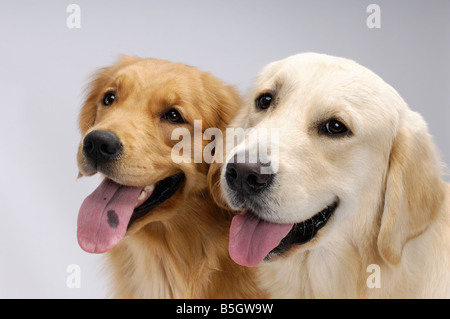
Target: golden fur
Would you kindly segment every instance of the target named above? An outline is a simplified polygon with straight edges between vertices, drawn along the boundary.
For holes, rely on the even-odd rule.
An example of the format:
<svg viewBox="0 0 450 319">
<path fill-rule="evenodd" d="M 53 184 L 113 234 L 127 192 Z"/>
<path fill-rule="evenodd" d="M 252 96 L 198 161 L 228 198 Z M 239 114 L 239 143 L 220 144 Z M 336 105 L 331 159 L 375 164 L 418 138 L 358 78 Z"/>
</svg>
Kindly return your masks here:
<svg viewBox="0 0 450 319">
<path fill-rule="evenodd" d="M 261 196 L 279 223 L 300 222 L 309 218 L 330 203 L 331 198 L 339 198 L 339 203 L 331 218 L 312 240 L 304 244 L 295 246 L 280 256 L 275 256 L 257 266 L 261 285 L 272 298 L 450 298 L 450 187 L 441 178 L 442 163 L 422 117 L 410 109 L 394 89 L 372 72 L 350 60 L 318 54 L 308 53 L 296 55 L 268 65 L 257 79 L 246 104 L 231 123 L 230 127 L 278 127 L 280 131 L 279 152 L 279 167 L 275 181 L 267 194 Z M 213 164 L 209 181 L 219 203 L 224 206 L 231 198 L 224 177 L 225 165 Z M 319 124 L 333 118 L 338 119 L 351 130 L 352 135 L 337 137 L 327 136 L 318 130 Z M 275 104 L 263 111 L 255 109 L 255 101 L 262 92 L 272 92 Z M 379 289 L 370 284 L 372 272 L 377 266 L 380 283 Z"/>
<path fill-rule="evenodd" d="M 107 253 L 107 266 L 112 278 L 112 296 L 118 298 L 246 298 L 263 297 L 254 282 L 254 270 L 238 266 L 229 257 L 227 248 L 230 219 L 229 213 L 215 205 L 208 190 L 207 179 L 209 163 L 174 163 L 171 158 L 172 147 L 179 141 L 170 140 L 172 131 L 177 125 L 161 119 L 162 114 L 175 106 L 188 124 L 182 124 L 193 134 L 193 120 L 202 120 L 203 130 L 212 127 L 223 129 L 236 113 L 241 101 L 235 90 L 209 74 L 183 64 L 154 59 L 144 59 L 123 56 L 116 65 L 100 70 L 91 84 L 87 98 L 80 115 L 79 124 L 83 137 L 93 130 L 103 129 L 114 132 L 121 140 L 124 150 L 119 160 L 109 167 L 107 176 L 120 184 L 131 186 L 142 186 L 149 185 L 182 171 L 187 179 L 175 195 L 155 208 L 147 215 L 134 222 L 121 242 Z M 84 156 L 80 142 L 78 161 L 81 175 L 88 176 L 96 173 Z M 111 89 L 117 93 L 114 105 L 107 107 L 101 106 L 102 96 Z M 203 147 L 211 141 L 204 140 Z"/>
</svg>

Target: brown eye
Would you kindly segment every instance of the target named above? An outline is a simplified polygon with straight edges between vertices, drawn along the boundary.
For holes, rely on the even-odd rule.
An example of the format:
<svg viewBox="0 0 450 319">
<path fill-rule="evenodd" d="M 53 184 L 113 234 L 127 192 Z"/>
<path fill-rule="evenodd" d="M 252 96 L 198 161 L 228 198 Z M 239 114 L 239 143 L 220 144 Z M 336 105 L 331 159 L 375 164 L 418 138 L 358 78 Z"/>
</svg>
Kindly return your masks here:
<svg viewBox="0 0 450 319">
<path fill-rule="evenodd" d="M 349 131 L 345 125 L 341 122 L 335 119 L 332 119 L 323 124 L 320 128 L 320 133 L 327 135 L 331 137 L 337 137 L 343 135 L 348 135 Z"/>
<path fill-rule="evenodd" d="M 165 113 L 162 117 L 164 119 L 172 123 L 185 123 L 184 119 L 182 117 L 178 111 L 174 109 L 171 109 L 171 110 Z"/>
<path fill-rule="evenodd" d="M 269 108 L 273 101 L 273 98 L 271 94 L 269 93 L 262 93 L 255 101 L 255 102 L 257 109 L 263 110 Z"/>
<path fill-rule="evenodd" d="M 112 104 L 115 100 L 115 92 L 109 92 L 105 94 L 103 98 L 102 103 L 104 106 L 108 106 Z"/>
<path fill-rule="evenodd" d="M 330 134 L 341 134 L 347 132 L 347 129 L 345 125 L 339 121 L 337 120 L 332 120 L 328 122 L 327 121 L 326 126 L 327 132 Z"/>
</svg>

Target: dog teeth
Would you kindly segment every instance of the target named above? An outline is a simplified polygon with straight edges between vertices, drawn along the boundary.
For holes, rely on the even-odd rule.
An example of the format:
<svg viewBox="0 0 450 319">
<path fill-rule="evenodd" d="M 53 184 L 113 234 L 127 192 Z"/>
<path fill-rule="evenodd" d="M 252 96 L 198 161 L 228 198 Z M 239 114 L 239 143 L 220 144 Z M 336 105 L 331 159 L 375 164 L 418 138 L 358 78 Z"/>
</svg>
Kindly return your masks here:
<svg viewBox="0 0 450 319">
<path fill-rule="evenodd" d="M 138 200 L 143 200 L 146 196 L 147 194 L 144 189 L 140 194 L 138 198 Z"/>
<path fill-rule="evenodd" d="M 154 192 L 153 191 L 155 187 L 154 183 L 153 185 L 146 186 L 140 194 L 138 198 L 139 201 L 141 201 L 145 199 L 148 195 L 148 193 Z"/>
<path fill-rule="evenodd" d="M 143 204 L 151 195 L 155 188 L 155 184 L 151 185 L 145 186 L 139 195 L 134 206 L 137 207 Z"/>
</svg>

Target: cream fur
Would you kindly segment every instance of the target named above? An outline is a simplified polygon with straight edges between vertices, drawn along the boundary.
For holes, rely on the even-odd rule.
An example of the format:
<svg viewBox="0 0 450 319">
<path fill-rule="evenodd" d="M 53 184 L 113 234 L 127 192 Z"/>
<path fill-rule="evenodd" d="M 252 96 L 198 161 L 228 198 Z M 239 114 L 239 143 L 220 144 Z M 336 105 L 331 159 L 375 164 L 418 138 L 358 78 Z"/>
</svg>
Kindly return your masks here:
<svg viewBox="0 0 450 319">
<path fill-rule="evenodd" d="M 335 198 L 339 199 L 339 206 L 325 227 L 321 229 L 312 241 L 292 248 L 283 255 L 274 257 L 258 266 L 260 285 L 276 298 L 450 298 L 450 188 L 441 178 L 442 165 L 423 118 L 411 110 L 395 90 L 374 73 L 350 60 L 319 54 L 307 53 L 289 57 L 266 66 L 257 79 L 246 104 L 231 123 L 231 127 L 280 127 L 279 162 L 276 183 L 267 194 L 260 195 L 273 214 L 261 217 L 270 221 L 280 223 L 300 222 L 309 218 L 325 207 Z M 317 124 L 336 117 L 352 131 L 351 136 L 334 138 L 318 134 Z M 275 103 L 263 111 L 255 109 L 255 100 L 263 91 L 273 93 Z M 220 178 L 223 191 L 216 199 L 221 202 L 228 202 L 232 195 L 226 184 L 223 165 Z M 370 288 L 367 281 L 372 273 L 368 265 L 379 267 L 380 288 Z"/>
</svg>

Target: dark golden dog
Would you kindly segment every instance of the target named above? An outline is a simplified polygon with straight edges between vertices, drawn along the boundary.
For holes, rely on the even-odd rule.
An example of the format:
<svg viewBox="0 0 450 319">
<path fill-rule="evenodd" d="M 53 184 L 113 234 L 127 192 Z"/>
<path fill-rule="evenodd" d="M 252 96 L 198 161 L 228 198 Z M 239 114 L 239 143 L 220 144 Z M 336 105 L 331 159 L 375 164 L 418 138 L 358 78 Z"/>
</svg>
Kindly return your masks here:
<svg viewBox="0 0 450 319">
<path fill-rule="evenodd" d="M 261 292 L 254 286 L 252 270 L 237 265 L 230 258 L 227 251 L 230 216 L 212 200 L 207 183 L 209 164 L 203 161 L 199 163 L 189 162 L 176 163 L 171 159 L 172 148 L 178 141 L 171 138 L 173 128 L 182 127 L 194 134 L 194 120 L 202 120 L 203 129 L 211 127 L 223 129 L 235 114 L 240 104 L 240 99 L 235 90 L 209 74 L 185 65 L 161 60 L 124 57 L 115 65 L 101 70 L 92 83 L 78 122 L 83 136 L 78 152 L 79 174 L 86 177 L 100 172 L 105 177 L 102 183 L 84 202 L 80 210 L 78 221 L 78 240 L 81 247 L 91 253 L 106 253 L 113 279 L 113 297 L 140 298 L 234 298 L 262 297 Z M 211 141 L 203 140 L 200 147 L 204 148 Z"/>
</svg>

